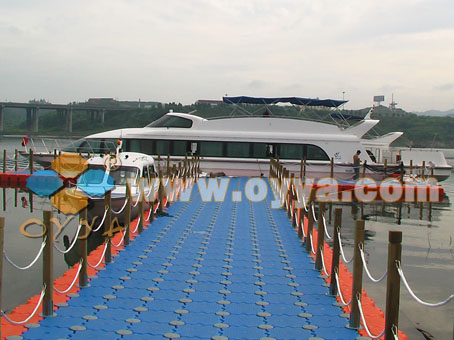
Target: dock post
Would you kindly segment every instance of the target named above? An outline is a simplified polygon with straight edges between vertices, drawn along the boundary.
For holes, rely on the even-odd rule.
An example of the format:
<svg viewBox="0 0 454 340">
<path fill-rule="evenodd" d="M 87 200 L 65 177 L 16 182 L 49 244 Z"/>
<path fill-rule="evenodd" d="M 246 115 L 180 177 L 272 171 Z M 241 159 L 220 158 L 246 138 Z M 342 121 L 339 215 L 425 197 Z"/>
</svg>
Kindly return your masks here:
<svg viewBox="0 0 454 340">
<path fill-rule="evenodd" d="M 45 285 L 45 293 L 42 305 L 42 316 L 47 317 L 54 316 L 53 307 L 53 225 L 51 221 L 52 217 L 52 212 L 47 210 L 43 212 L 43 223 L 45 230 L 43 237 L 43 242 L 45 242 L 45 245 L 43 253 L 43 285 Z"/>
<path fill-rule="evenodd" d="M 125 230 L 124 245 L 126 246 L 130 244 L 130 234 L 131 214 L 131 192 L 129 183 L 126 183 L 126 199 L 127 201 L 125 209 Z"/>
<path fill-rule="evenodd" d="M 294 174 L 292 173 L 288 179 L 289 180 L 289 184 L 288 188 L 287 197 L 288 202 L 287 209 L 287 213 L 293 225 L 292 213 L 293 201 L 293 182 Z"/>
<path fill-rule="evenodd" d="M 393 331 L 393 327 L 398 328 L 400 296 L 400 278 L 396 264 L 401 261 L 402 239 L 402 231 L 389 231 L 388 255 L 387 280 L 386 300 L 385 323 L 385 340 L 390 340 L 394 339 Z"/>
<path fill-rule="evenodd" d="M 106 216 L 104 222 L 104 232 L 106 235 L 106 242 L 107 246 L 105 254 L 105 263 L 110 263 L 112 262 L 111 243 L 112 229 L 111 220 L 111 191 L 105 192 L 104 203 L 106 214 Z"/>
<path fill-rule="evenodd" d="M 7 152 L 5 148 L 3 151 L 3 173 L 6 173 L 6 160 Z"/>
<path fill-rule="evenodd" d="M 138 224 L 139 222 L 138 229 L 138 234 L 140 234 L 143 232 L 144 220 L 144 202 L 143 196 L 138 203 L 138 211 L 139 219 Z"/>
<path fill-rule="evenodd" d="M 162 174 L 162 170 L 159 170 L 159 188 L 158 190 L 159 206 L 158 210 L 161 214 L 164 210 L 164 205 L 163 207 L 164 199 L 164 191 Z"/>
<path fill-rule="evenodd" d="M 2 256 L 0 256 L 0 310 L 4 310 L 2 308 L 2 279 L 3 279 L 2 275 L 3 269 L 2 271 L 3 263 L 3 258 L 4 238 L 4 234 L 5 218 L 1 216 L 0 217 L 0 254 L 2 254 Z M 1 324 L 0 327 L 0 340 L 2 336 L 1 331 Z"/>
<path fill-rule="evenodd" d="M 413 160 L 410 160 L 410 165 L 409 174 L 412 175 L 413 171 Z"/>
<path fill-rule="evenodd" d="M 79 236 L 79 247 L 80 255 L 82 262 L 80 265 L 82 266 L 79 276 L 79 287 L 83 288 L 84 287 L 88 287 L 88 275 L 87 271 L 88 267 L 87 260 L 87 242 L 89 234 L 92 231 L 87 229 L 88 222 L 87 217 L 87 209 L 86 207 L 80 211 L 79 216 L 79 223 L 81 227 L 79 235 L 83 235 L 81 239 Z"/>
<path fill-rule="evenodd" d="M 324 225 L 323 219 L 325 214 L 325 202 L 319 202 L 318 223 L 318 228 L 317 243 L 316 254 L 315 269 L 319 271 L 323 269 L 322 257 L 322 253 L 324 248 L 324 240 L 325 236 Z"/>
<path fill-rule="evenodd" d="M 334 217 L 333 238 L 332 266 L 331 268 L 330 279 L 329 295 L 333 296 L 337 296 L 338 294 L 336 276 L 336 272 L 338 272 L 339 265 L 339 261 L 340 243 L 339 236 L 341 228 L 342 220 L 342 208 L 336 208 Z"/>
<path fill-rule="evenodd" d="M 29 160 L 29 165 L 30 175 L 34 174 L 33 173 L 33 151 L 30 147 Z"/>
<path fill-rule="evenodd" d="M 352 298 L 349 328 L 356 329 L 361 329 L 361 320 L 358 303 L 358 298 L 361 304 L 362 294 L 362 282 L 363 266 L 359 247 L 364 245 L 364 220 L 356 220 L 355 232 L 354 253 L 353 273 L 353 277 Z"/>
<path fill-rule="evenodd" d="M 424 181 L 425 177 L 425 161 L 422 162 L 421 175 L 421 177 Z"/>
<path fill-rule="evenodd" d="M 330 177 L 331 179 L 334 178 L 334 159 L 332 156 L 330 163 Z"/>
</svg>

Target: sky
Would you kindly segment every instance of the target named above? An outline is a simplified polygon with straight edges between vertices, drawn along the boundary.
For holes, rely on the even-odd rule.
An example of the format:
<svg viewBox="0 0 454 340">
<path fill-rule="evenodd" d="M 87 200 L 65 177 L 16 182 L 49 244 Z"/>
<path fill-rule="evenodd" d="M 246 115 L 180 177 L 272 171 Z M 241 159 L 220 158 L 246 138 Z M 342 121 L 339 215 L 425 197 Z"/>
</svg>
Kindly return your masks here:
<svg viewBox="0 0 454 340">
<path fill-rule="evenodd" d="M 348 99 L 345 109 L 356 109 L 373 105 L 373 95 L 385 95 L 385 105 L 390 104 L 392 93 L 399 107 L 409 111 L 422 111 L 430 109 L 448 110 L 454 108 L 454 1 L 450 0 L 218 0 L 54 0 L 33 1 L 24 0 L 0 0 L 0 101 L 25 101 L 42 98 L 54 103 L 84 101 L 92 97 L 110 97 L 123 100 L 193 103 L 199 99 L 221 99 L 226 94 L 232 96 L 242 95 L 263 97 L 292 96 L 319 98 Z"/>
</svg>

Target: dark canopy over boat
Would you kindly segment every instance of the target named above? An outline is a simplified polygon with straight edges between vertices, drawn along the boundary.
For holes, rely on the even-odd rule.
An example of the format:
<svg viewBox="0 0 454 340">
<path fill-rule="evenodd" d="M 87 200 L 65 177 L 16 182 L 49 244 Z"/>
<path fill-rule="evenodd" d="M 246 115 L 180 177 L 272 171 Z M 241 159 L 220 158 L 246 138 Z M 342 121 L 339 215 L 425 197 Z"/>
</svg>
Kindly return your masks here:
<svg viewBox="0 0 454 340">
<path fill-rule="evenodd" d="M 313 106 L 337 107 L 349 101 L 344 100 L 322 99 L 307 98 L 297 97 L 275 97 L 267 98 L 257 97 L 239 96 L 237 97 L 223 97 L 223 102 L 230 104 L 260 104 L 264 105 L 282 103 L 288 103 L 296 105 Z"/>
</svg>

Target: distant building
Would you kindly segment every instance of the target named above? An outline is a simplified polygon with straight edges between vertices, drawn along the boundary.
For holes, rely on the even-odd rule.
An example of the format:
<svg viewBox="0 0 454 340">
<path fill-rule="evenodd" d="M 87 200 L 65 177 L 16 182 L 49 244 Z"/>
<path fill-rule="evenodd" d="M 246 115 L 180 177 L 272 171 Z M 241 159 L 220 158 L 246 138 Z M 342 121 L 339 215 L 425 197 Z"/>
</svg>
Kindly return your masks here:
<svg viewBox="0 0 454 340">
<path fill-rule="evenodd" d="M 205 104 L 213 106 L 217 106 L 217 105 L 225 103 L 221 100 L 197 100 L 195 103 L 196 105 L 201 104 Z"/>
</svg>

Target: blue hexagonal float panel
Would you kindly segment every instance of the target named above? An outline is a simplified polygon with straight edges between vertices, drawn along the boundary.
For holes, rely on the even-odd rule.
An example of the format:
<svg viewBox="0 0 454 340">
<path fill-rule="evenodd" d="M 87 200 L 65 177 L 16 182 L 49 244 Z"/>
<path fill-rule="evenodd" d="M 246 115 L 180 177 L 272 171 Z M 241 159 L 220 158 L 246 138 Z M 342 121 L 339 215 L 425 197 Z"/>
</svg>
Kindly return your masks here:
<svg viewBox="0 0 454 340">
<path fill-rule="evenodd" d="M 78 187 L 89 196 L 94 197 L 104 197 L 105 193 L 113 189 L 114 185 L 114 180 L 112 177 L 102 170 L 89 170 L 78 178 L 77 183 Z"/>
<path fill-rule="evenodd" d="M 63 181 L 58 175 L 55 171 L 49 170 L 39 170 L 41 171 L 34 172 L 33 175 L 27 178 L 27 188 L 32 191 L 36 194 L 42 197 L 49 196 L 53 194 L 60 189 L 63 185 Z"/>
</svg>

